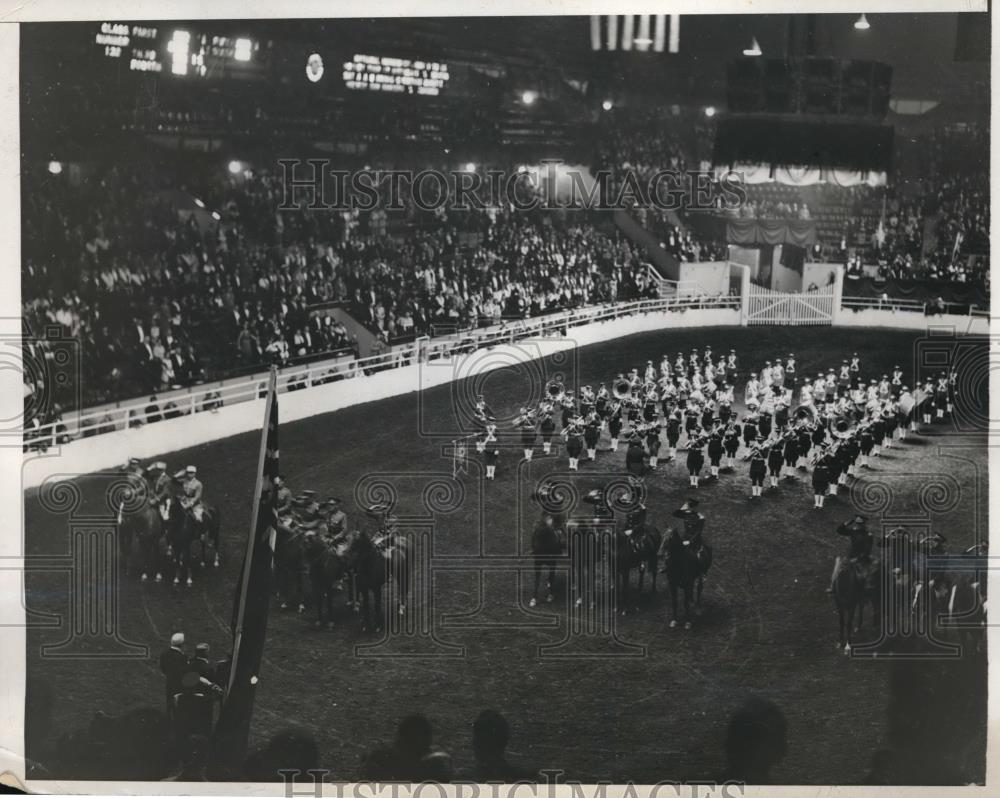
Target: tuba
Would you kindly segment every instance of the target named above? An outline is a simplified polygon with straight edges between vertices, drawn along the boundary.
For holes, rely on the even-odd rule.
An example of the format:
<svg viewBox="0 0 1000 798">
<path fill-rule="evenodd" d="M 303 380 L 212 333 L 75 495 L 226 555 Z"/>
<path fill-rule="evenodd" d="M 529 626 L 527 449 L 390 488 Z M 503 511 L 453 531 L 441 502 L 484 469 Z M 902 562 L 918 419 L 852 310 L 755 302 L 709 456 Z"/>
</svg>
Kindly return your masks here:
<svg viewBox="0 0 1000 798">
<path fill-rule="evenodd" d="M 613 394 L 617 399 L 622 400 L 632 395 L 632 387 L 630 382 L 626 379 L 623 378 L 616 381 L 613 386 Z"/>
<path fill-rule="evenodd" d="M 554 402 L 560 402 L 565 395 L 565 388 L 563 382 L 557 379 L 551 379 L 546 385 L 546 393 L 550 400 Z"/>
</svg>

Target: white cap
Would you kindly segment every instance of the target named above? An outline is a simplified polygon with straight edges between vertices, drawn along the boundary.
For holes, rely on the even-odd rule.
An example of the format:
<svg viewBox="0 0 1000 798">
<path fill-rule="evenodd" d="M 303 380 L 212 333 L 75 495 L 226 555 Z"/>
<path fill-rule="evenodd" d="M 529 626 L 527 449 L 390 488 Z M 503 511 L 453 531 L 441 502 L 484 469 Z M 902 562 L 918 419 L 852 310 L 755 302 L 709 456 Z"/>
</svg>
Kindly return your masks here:
<svg viewBox="0 0 1000 798">
<path fill-rule="evenodd" d="M 189 474 L 195 474 L 197 473 L 197 469 L 194 465 L 190 465 L 186 467 L 186 472 Z"/>
<path fill-rule="evenodd" d="M 185 635 L 181 632 L 177 632 L 171 635 L 170 642 L 171 646 L 182 646 L 185 641 Z"/>
</svg>

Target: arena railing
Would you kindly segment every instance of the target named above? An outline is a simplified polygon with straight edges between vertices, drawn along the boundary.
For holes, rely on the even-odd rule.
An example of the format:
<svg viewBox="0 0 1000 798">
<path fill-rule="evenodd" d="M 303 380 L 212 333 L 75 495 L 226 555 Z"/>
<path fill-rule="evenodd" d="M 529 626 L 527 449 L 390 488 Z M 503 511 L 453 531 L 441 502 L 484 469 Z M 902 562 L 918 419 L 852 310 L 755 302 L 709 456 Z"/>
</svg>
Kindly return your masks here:
<svg viewBox="0 0 1000 798">
<path fill-rule="evenodd" d="M 378 354 L 362 358 L 346 357 L 279 369 L 278 393 L 303 389 L 339 380 L 359 378 L 389 369 L 411 364 L 418 358 L 432 360 L 457 354 L 466 354 L 481 348 L 513 343 L 526 338 L 565 335 L 573 327 L 640 314 L 712 308 L 740 310 L 740 296 L 701 297 L 650 299 L 588 307 L 540 317 L 507 322 L 493 328 L 469 330 L 434 338 L 423 338 Z M 162 419 L 216 410 L 220 407 L 263 397 L 266 391 L 267 372 L 260 372 L 248 377 L 198 385 L 158 395 L 155 408 L 146 398 L 107 407 L 75 411 L 69 417 L 24 430 L 24 450 L 42 450 L 71 440 L 158 422 Z"/>
<path fill-rule="evenodd" d="M 899 298 L 853 297 L 844 296 L 841 305 L 843 309 L 858 310 L 866 310 L 871 309 L 878 310 L 926 313 L 928 304 L 922 300 Z M 946 303 L 946 312 L 953 315 L 967 315 L 984 318 L 988 318 L 990 314 L 989 308 L 981 309 L 974 305 L 967 305 L 956 303 Z M 955 313 L 956 308 L 967 309 L 967 312 Z"/>
</svg>

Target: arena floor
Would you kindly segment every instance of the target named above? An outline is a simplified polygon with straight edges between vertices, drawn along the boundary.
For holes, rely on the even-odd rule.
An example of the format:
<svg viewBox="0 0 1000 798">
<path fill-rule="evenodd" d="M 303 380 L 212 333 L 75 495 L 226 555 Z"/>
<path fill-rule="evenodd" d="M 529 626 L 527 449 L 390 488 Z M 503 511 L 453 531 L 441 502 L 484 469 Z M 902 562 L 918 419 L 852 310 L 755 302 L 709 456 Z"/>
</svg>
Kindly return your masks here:
<svg viewBox="0 0 1000 798">
<path fill-rule="evenodd" d="M 420 710 L 434 722 L 437 742 L 452 753 L 458 768 L 471 765 L 470 729 L 477 712 L 491 706 L 511 719 L 513 757 L 584 780 L 722 779 L 725 769 L 723 743 L 728 716 L 751 693 L 773 699 L 785 713 L 789 730 L 788 754 L 773 775 L 782 782 L 824 784 L 858 782 L 885 736 L 888 666 L 884 659 L 856 661 L 836 652 L 836 616 L 826 588 L 834 557 L 846 547 L 833 528 L 852 514 L 908 516 L 946 534 L 953 549 L 965 548 L 987 521 L 986 436 L 942 426 L 888 452 L 853 486 L 816 512 L 807 474 L 751 503 L 745 465 L 696 491 L 716 557 L 705 591 L 703 615 L 692 632 L 667 629 L 667 592 L 644 596 L 640 613 L 619 620 L 619 639 L 646 648 L 642 657 L 538 658 L 538 648 L 560 642 L 568 624 L 565 580 L 560 580 L 555 603 L 528 610 L 530 571 L 525 567 L 520 590 L 508 571 L 450 570 L 435 577 L 433 603 L 423 602 L 439 643 L 465 647 L 460 657 L 361 657 L 354 646 L 374 641 L 345 607 L 334 631 L 314 631 L 310 616 L 272 611 L 253 734 L 257 741 L 292 723 L 309 728 L 319 741 L 323 764 L 341 778 L 355 777 L 361 754 L 392 734 L 399 717 Z M 121 586 L 121 636 L 149 647 L 148 659 L 57 659 L 40 656 L 40 647 L 64 638 L 63 629 L 33 628 L 28 637 L 28 678 L 46 685 L 53 695 L 53 728 L 62 733 L 82 727 L 97 709 L 114 715 L 134 706 L 162 706 L 163 682 L 155 660 L 175 628 L 184 629 L 188 643 L 210 642 L 215 657 L 226 653 L 239 547 L 245 539 L 259 435 L 255 432 L 164 457 L 172 469 L 197 463 L 208 500 L 220 507 L 229 560 L 221 572 L 198 575 L 192 589 L 128 582 Z M 354 498 L 359 479 L 377 474 L 397 487 L 401 517 L 425 514 L 427 484 L 451 480 L 451 462 L 441 440 L 419 437 L 420 427 L 447 429 L 451 387 L 427 390 L 419 402 L 412 394 L 281 426 L 281 469 L 294 493 L 307 488 L 343 497 L 351 520 L 361 520 Z M 821 328 L 715 329 L 643 334 L 579 350 L 580 383 L 610 382 L 619 371 L 710 344 L 717 354 L 735 346 L 745 369 L 794 350 L 802 374 L 813 374 L 858 350 L 866 374 L 878 377 L 899 363 L 910 378 L 923 344 L 916 333 Z M 542 475 L 565 470 L 565 457 L 537 459 L 528 469 L 518 469 L 516 448 L 502 458 L 495 483 L 482 483 L 467 474 L 457 509 L 433 516 L 433 555 L 460 557 L 526 551 L 536 514 L 526 497 Z M 59 554 L 67 551 L 70 519 L 43 510 L 33 492 L 25 499 L 28 554 Z M 663 529 L 671 512 L 692 494 L 679 460 L 648 477 L 650 520 Z M 496 371 L 482 383 L 487 401 L 503 416 L 525 401 L 523 375 L 514 368 Z M 27 581 L 29 609 L 39 612 L 65 612 L 66 578 L 34 573 Z M 582 492 L 623 469 L 624 448 L 582 465 L 577 480 Z M 80 479 L 89 507 L 103 506 L 104 477 Z"/>
</svg>

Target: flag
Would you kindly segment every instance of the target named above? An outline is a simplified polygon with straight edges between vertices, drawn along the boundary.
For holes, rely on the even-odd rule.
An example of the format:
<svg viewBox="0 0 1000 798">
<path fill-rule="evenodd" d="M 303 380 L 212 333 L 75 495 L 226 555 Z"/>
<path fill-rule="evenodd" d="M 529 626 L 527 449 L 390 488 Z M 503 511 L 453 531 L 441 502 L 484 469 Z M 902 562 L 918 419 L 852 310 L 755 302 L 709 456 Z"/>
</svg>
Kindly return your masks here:
<svg viewBox="0 0 1000 798">
<path fill-rule="evenodd" d="M 213 736 L 213 766 L 230 773 L 241 768 L 246 756 L 255 692 L 263 654 L 270 594 L 277 521 L 275 479 L 278 475 L 279 456 L 278 439 L 279 416 L 276 389 L 276 370 L 272 368 L 267 391 L 265 419 L 261 442 L 250 531 L 243 563 L 235 594 L 232 621 L 233 642 L 230 675 Z"/>
</svg>

